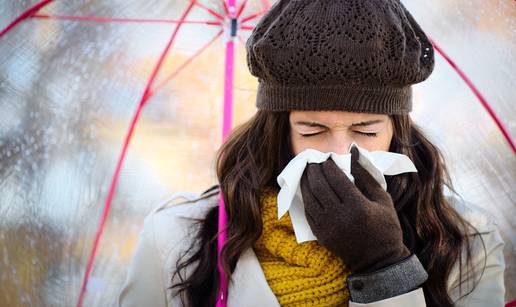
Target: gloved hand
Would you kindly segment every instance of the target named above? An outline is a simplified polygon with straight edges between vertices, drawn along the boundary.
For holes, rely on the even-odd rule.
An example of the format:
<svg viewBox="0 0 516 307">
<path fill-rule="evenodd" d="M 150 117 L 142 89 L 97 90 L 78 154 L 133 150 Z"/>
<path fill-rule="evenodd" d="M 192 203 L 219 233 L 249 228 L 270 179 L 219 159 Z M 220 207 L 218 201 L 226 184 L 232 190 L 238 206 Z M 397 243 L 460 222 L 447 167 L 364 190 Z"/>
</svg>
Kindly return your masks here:
<svg viewBox="0 0 516 307">
<path fill-rule="evenodd" d="M 359 151 L 355 146 L 351 150 L 352 157 L 351 172 L 355 179 L 354 185 L 331 158 L 321 163 L 308 163 L 301 178 L 301 189 L 307 220 L 314 234 L 320 243 L 342 259 L 352 273 L 369 273 L 402 260 L 411 255 L 410 250 L 404 245 L 402 230 L 390 194 L 382 189 L 379 183 L 358 163 Z"/>
</svg>

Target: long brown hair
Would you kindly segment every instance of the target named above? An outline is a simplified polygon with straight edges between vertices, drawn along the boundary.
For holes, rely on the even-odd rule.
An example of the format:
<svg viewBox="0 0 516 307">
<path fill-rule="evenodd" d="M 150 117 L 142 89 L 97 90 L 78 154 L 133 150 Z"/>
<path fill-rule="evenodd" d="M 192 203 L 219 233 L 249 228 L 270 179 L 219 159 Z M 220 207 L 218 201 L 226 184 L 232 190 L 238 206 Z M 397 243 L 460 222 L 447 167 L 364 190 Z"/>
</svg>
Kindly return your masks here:
<svg viewBox="0 0 516 307">
<path fill-rule="evenodd" d="M 403 232 L 405 245 L 417 255 L 430 276 L 422 286 L 427 306 L 454 306 L 447 290 L 447 280 L 454 264 L 459 261 L 462 286 L 462 248 L 465 247 L 468 279 L 471 271 L 471 248 L 465 225 L 475 228 L 461 217 L 448 202 L 444 194 L 445 186 L 455 193 L 442 155 L 437 147 L 433 145 L 408 115 L 391 115 L 394 131 L 389 151 L 405 154 L 414 162 L 418 172 L 386 177 L 389 192 L 393 199 Z M 260 197 L 264 190 L 270 188 L 279 189 L 275 179 L 294 156 L 290 136 L 289 111 L 279 112 L 259 110 L 252 118 L 235 129 L 217 153 L 216 164 L 219 187 L 222 191 L 228 216 L 227 239 L 221 254 L 221 262 L 226 275 L 230 277 L 240 256 L 247 248 L 251 248 L 261 234 Z M 170 287 L 177 290 L 184 306 L 214 306 L 218 289 L 217 252 L 217 231 L 218 207 L 214 206 L 207 214 L 205 218 L 197 221 L 199 228 L 196 240 L 177 262 L 172 281 L 176 275 L 181 280 Z M 187 277 L 184 270 L 191 265 L 195 266 Z"/>
</svg>

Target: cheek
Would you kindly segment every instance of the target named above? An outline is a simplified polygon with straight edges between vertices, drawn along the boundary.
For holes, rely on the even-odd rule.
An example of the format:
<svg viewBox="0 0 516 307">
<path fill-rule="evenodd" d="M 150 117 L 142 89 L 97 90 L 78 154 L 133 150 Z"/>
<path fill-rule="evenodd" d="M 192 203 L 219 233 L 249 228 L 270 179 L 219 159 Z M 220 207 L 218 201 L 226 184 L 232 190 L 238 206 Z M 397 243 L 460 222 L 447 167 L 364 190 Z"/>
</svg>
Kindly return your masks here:
<svg viewBox="0 0 516 307">
<path fill-rule="evenodd" d="M 365 143 L 366 143 L 368 147 L 366 147 L 369 151 L 373 151 L 377 150 L 382 151 L 389 151 L 390 146 L 392 138 L 392 131 L 389 129 L 383 133 L 381 133 L 375 138 L 369 138 L 372 140 L 366 140 Z"/>
<path fill-rule="evenodd" d="M 324 151 L 323 147 L 321 143 L 322 139 L 317 137 L 306 137 L 304 138 L 299 136 L 297 132 L 291 132 L 291 136 L 292 150 L 294 154 L 295 155 L 296 155 L 304 150 L 309 148 L 313 148 Z"/>
<path fill-rule="evenodd" d="M 363 147 L 370 151 L 389 151 L 390 146 L 393 136 L 393 128 L 391 122 L 375 137 L 369 137 L 365 136 L 359 137 L 358 144 Z"/>
<path fill-rule="evenodd" d="M 371 137 L 363 136 L 358 139 L 355 140 L 359 146 L 366 148 L 369 151 L 387 151 L 389 150 L 391 137 L 388 135 L 383 134 L 376 137 Z"/>
<path fill-rule="evenodd" d="M 307 144 L 305 140 L 301 139 L 295 135 L 291 134 L 292 152 L 293 150 L 294 155 L 296 155 L 308 147 L 310 147 L 309 144 Z"/>
</svg>

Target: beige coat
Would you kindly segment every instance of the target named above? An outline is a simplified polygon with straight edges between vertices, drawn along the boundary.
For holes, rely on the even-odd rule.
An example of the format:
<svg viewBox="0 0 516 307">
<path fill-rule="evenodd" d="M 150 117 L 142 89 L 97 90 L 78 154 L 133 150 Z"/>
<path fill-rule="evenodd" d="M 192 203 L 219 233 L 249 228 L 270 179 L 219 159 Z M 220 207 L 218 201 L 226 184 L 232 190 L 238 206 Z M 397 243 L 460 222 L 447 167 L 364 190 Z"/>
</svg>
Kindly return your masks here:
<svg viewBox="0 0 516 307">
<path fill-rule="evenodd" d="M 176 260 L 194 239 L 195 233 L 190 227 L 192 223 L 191 218 L 203 218 L 209 208 L 218 205 L 218 189 L 203 198 L 188 192 L 179 192 L 161 204 L 147 216 L 134 254 L 128 269 L 127 277 L 118 298 L 119 306 L 127 307 L 132 306 L 138 307 L 145 306 L 161 307 L 170 306 L 183 306 L 178 296 L 172 296 L 170 290 L 165 289 L 170 286 L 171 273 L 175 268 Z M 468 202 L 450 197 L 456 209 L 479 230 L 484 240 L 487 256 L 485 257 L 479 236 L 472 237 L 474 245 L 473 262 L 475 268 L 481 270 L 486 259 L 486 267 L 478 285 L 472 293 L 455 304 L 460 307 L 503 307 L 505 292 L 503 276 L 505 265 L 503 253 L 504 242 L 501 237 L 494 220 L 486 211 Z M 234 282 L 229 285 L 228 294 L 228 307 L 249 307 L 280 306 L 268 284 L 252 247 L 241 255 L 233 274 Z M 349 307 L 365 306 L 370 307 L 408 306 L 413 307 L 426 306 L 422 287 L 411 292 L 387 299 L 367 304 L 350 302 Z M 458 299 L 458 268 L 456 263 L 447 286 L 453 300 Z"/>
</svg>

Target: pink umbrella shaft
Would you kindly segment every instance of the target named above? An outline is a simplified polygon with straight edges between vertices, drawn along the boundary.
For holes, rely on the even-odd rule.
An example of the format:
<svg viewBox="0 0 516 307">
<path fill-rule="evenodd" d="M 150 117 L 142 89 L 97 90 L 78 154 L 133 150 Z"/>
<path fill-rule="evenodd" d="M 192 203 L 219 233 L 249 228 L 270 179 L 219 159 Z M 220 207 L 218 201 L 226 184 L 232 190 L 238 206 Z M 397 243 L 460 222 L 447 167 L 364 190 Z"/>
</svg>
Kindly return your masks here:
<svg viewBox="0 0 516 307">
<path fill-rule="evenodd" d="M 229 134 L 232 124 L 233 85 L 234 71 L 234 44 L 233 35 L 226 43 L 225 64 L 224 102 L 223 119 L 223 127 L 222 136 L 224 141 Z M 227 279 L 222 266 L 221 259 L 221 251 L 226 239 L 227 216 L 222 191 L 220 191 L 219 200 L 218 240 L 217 244 L 218 264 L 217 262 L 220 277 L 219 288 L 219 293 L 216 304 L 217 307 L 225 307 L 227 303 Z M 229 18 L 235 18 L 235 14 L 236 10 L 235 5 L 235 0 L 228 0 L 229 12 Z"/>
</svg>

